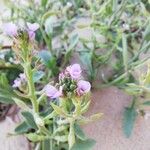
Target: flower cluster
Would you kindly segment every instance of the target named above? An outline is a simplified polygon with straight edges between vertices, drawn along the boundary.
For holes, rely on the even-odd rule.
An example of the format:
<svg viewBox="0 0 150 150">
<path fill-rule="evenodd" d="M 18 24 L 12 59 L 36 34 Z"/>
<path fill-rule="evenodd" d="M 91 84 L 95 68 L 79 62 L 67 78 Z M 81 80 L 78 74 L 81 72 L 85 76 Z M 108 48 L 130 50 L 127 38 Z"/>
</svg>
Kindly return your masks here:
<svg viewBox="0 0 150 150">
<path fill-rule="evenodd" d="M 4 33 L 11 37 L 16 37 L 18 33 L 19 28 L 13 23 L 7 23 L 3 25 L 3 29 Z M 28 38 L 29 36 L 30 40 L 34 40 L 35 38 L 35 31 L 39 29 L 39 24 L 35 23 L 32 24 L 32 23 L 27 22 L 27 27 L 23 30 L 27 31 L 28 35 Z"/>
<path fill-rule="evenodd" d="M 68 96 L 68 94 L 75 94 L 79 96 L 81 96 L 89 92 L 91 88 L 91 84 L 89 82 L 82 79 L 82 74 L 81 76 L 82 71 L 80 65 L 78 64 L 74 64 L 72 65 L 67 67 L 64 72 L 60 73 L 59 75 L 59 79 L 58 88 L 49 84 L 44 88 L 46 95 L 52 99 L 57 98 L 61 96 Z"/>
</svg>

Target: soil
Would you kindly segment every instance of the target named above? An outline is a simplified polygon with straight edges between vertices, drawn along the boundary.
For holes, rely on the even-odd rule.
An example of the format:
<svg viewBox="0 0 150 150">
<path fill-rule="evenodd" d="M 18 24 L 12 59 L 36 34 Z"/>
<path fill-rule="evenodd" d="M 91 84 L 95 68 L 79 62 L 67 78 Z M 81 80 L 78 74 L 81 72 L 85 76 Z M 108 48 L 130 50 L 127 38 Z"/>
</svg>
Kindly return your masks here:
<svg viewBox="0 0 150 150">
<path fill-rule="evenodd" d="M 150 135 L 149 130 L 150 132 L 150 119 L 146 120 L 142 117 L 138 117 L 132 134 L 130 138 L 126 138 L 123 133 L 122 130 L 122 126 L 123 112 L 125 107 L 129 105 L 132 99 L 132 98 L 120 90 L 114 87 L 111 87 L 106 89 L 94 91 L 93 94 L 92 99 L 92 103 L 89 111 L 88 114 L 93 114 L 99 112 L 100 112 L 104 113 L 103 117 L 98 121 L 85 126 L 84 129 L 88 136 L 96 140 L 97 142 L 94 149 L 92 150 L 150 150 L 150 142 L 149 144 Z"/>
<path fill-rule="evenodd" d="M 15 132 L 13 132 L 15 127 L 16 127 L 16 123 L 14 121 L 13 122 L 11 118 L 7 117 L 5 120 L 0 122 L 0 150 L 29 150 L 29 144 L 26 138 L 22 136 L 11 136 L 9 135 Z"/>
</svg>

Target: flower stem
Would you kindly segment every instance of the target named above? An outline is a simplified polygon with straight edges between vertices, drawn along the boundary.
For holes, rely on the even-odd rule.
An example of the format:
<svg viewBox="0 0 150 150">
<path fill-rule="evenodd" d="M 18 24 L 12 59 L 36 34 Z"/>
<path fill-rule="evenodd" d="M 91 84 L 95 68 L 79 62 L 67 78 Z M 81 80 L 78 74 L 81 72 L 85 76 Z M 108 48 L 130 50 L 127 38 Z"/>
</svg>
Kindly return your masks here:
<svg viewBox="0 0 150 150">
<path fill-rule="evenodd" d="M 68 138 L 69 150 L 71 149 L 75 142 L 75 138 L 74 127 L 74 120 L 71 120 L 70 122 L 70 126 Z"/>
<path fill-rule="evenodd" d="M 29 91 L 29 96 L 30 96 L 33 107 L 34 112 L 37 113 L 39 112 L 39 108 L 37 98 L 35 92 L 35 88 L 33 80 L 33 74 L 30 63 L 28 62 L 26 62 L 24 68 L 27 78 Z"/>
</svg>

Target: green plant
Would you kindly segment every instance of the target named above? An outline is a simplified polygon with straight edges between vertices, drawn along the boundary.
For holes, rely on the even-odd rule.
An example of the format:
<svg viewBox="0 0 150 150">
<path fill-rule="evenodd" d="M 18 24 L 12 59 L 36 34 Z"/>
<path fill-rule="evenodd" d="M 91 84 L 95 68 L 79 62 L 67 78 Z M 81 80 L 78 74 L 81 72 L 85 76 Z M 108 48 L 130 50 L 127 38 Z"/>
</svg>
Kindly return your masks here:
<svg viewBox="0 0 150 150">
<path fill-rule="evenodd" d="M 19 28 L 16 31 L 16 26 L 13 24 L 9 24 L 9 29 L 14 32 L 9 32 L 9 36 L 13 39 L 13 44 L 12 48 L 15 55 L 18 59 L 22 72 L 14 81 L 11 88 L 5 75 L 5 74 L 0 76 L 0 84 L 2 85 L 0 88 L 0 101 L 7 103 L 14 103 L 18 105 L 21 109 L 21 113 L 23 117 L 22 121 L 16 128 L 14 134 L 22 134 L 28 138 L 34 145 L 34 149 L 46 150 L 50 149 L 57 150 L 64 149 L 68 150 L 90 149 L 94 146 L 95 142 L 94 140 L 87 138 L 80 127 L 80 125 L 92 122 L 103 115 L 100 113 L 96 114 L 89 117 L 85 117 L 84 114 L 87 111 L 90 104 L 90 92 L 91 86 L 89 82 L 82 79 L 81 73 L 82 71 L 79 64 L 75 64 L 67 67 L 63 72 L 59 74 L 59 79 L 57 83 L 47 83 L 53 80 L 47 81 L 48 78 L 44 78 L 47 74 L 47 73 L 38 68 L 41 59 L 45 62 L 43 63 L 52 69 L 51 61 L 49 61 L 50 55 L 48 55 L 47 51 L 40 51 L 38 57 L 33 56 L 34 42 L 33 34 L 30 34 L 29 26 L 23 30 Z M 37 27 L 34 23 L 32 27 Z"/>
</svg>

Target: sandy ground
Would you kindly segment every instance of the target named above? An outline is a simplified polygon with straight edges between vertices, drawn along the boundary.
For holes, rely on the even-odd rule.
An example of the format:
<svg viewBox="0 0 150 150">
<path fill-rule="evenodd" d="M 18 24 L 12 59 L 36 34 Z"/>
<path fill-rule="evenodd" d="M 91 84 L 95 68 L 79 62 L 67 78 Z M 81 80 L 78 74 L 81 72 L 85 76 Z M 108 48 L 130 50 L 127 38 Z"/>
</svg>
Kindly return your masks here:
<svg viewBox="0 0 150 150">
<path fill-rule="evenodd" d="M 88 125 L 84 128 L 86 133 L 97 141 L 97 143 L 94 149 L 92 150 L 150 150 L 150 141 L 149 143 L 150 136 L 150 132 L 149 134 L 150 128 L 150 119 L 146 120 L 141 117 L 138 118 L 132 135 L 129 139 L 124 136 L 122 130 L 122 120 L 124 107 L 128 106 L 130 102 L 131 98 L 121 91 L 114 87 L 110 87 L 112 88 L 102 89 L 104 90 L 95 91 L 93 94 L 92 102 L 89 113 L 90 114 L 98 112 L 103 112 L 104 114 L 103 118 L 100 120 L 92 124 Z"/>
<path fill-rule="evenodd" d="M 8 117 L 5 121 L 1 122 L 0 123 L 0 150 L 29 150 L 29 145 L 26 138 L 22 136 L 9 136 L 9 133 L 15 133 L 13 132 L 15 127 L 16 127 L 16 123 L 15 123 L 9 118 Z"/>
</svg>

